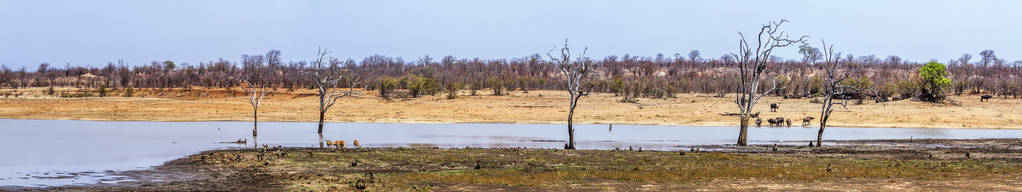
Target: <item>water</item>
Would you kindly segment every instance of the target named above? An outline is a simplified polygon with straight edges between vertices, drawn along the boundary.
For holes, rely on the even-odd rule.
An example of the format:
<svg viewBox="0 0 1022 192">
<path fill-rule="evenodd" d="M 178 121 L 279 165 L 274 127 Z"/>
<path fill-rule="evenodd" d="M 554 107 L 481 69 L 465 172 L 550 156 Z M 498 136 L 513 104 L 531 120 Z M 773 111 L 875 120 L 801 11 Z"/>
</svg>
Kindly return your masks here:
<svg viewBox="0 0 1022 192">
<path fill-rule="evenodd" d="M 47 186 L 117 182 L 126 180 L 115 173 L 119 171 L 144 169 L 205 150 L 247 147 L 265 144 L 272 146 L 305 147 L 319 147 L 320 138 L 316 132 L 316 122 L 260 122 L 259 138 L 251 137 L 251 122 L 117 122 L 54 120 L 20 120 L 0 119 L 0 186 Z M 556 124 L 400 124 L 378 123 L 327 123 L 324 132 L 325 139 L 350 141 L 356 139 L 365 147 L 439 147 L 443 148 L 488 147 L 562 148 L 567 137 L 565 126 Z M 594 124 L 590 125 L 576 125 L 576 140 L 578 149 L 607 149 L 637 147 L 654 150 L 686 150 L 691 145 L 733 144 L 737 138 L 738 127 L 705 127 L 630 125 L 614 125 L 612 130 L 606 125 Z M 827 129 L 825 138 L 829 140 L 934 138 L 960 139 L 991 138 L 1022 138 L 1022 130 L 943 129 L 885 128 L 834 128 Z M 803 145 L 816 137 L 816 128 L 764 128 L 749 128 L 750 144 L 767 144 L 774 143 Z M 246 139 L 248 144 L 221 143 Z"/>
</svg>

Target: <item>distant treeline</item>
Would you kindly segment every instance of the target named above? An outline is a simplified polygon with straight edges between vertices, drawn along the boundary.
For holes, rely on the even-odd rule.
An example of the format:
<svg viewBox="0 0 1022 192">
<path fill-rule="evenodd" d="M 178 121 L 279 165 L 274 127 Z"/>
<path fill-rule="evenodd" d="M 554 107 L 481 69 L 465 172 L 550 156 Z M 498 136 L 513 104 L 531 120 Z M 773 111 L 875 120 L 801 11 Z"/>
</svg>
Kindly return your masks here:
<svg viewBox="0 0 1022 192">
<path fill-rule="evenodd" d="M 222 59 L 198 64 L 181 64 L 171 61 L 155 62 L 140 66 L 110 63 L 104 67 L 63 66 L 59 67 L 44 63 L 34 70 L 24 68 L 14 69 L 3 66 L 0 70 L 0 88 L 46 87 L 115 88 L 146 88 L 153 89 L 202 87 L 207 88 L 237 88 L 251 82 L 289 91 L 315 88 L 311 72 L 316 69 L 307 61 L 281 62 L 279 51 L 273 50 L 265 54 L 242 56 L 239 63 Z M 503 91 L 554 90 L 565 89 L 565 79 L 558 68 L 537 53 L 527 57 L 504 59 L 468 59 L 449 56 L 437 59 L 425 55 L 410 62 L 397 57 L 373 55 L 359 61 L 348 59 L 330 59 L 329 69 L 347 77 L 342 80 L 362 82 L 357 86 L 379 91 L 383 96 L 410 97 L 427 94 L 431 95 L 453 90 L 472 90 L 474 95 L 477 90 L 488 89 L 499 96 Z M 641 57 L 628 55 L 589 59 L 594 67 L 591 74 L 594 79 L 589 87 L 595 92 L 615 93 L 626 98 L 643 97 L 655 98 L 672 97 L 677 93 L 706 93 L 722 95 L 734 92 L 736 88 L 735 60 L 727 55 L 714 59 L 701 58 L 697 50 L 684 55 Z M 844 55 L 840 61 L 847 64 L 844 70 L 852 76 L 842 83 L 858 87 L 860 91 L 847 95 L 860 99 L 874 99 L 879 102 L 894 99 L 910 98 L 919 94 L 920 81 L 917 72 L 922 63 L 907 62 L 896 56 L 885 57 Z M 947 70 L 952 80 L 949 94 L 984 93 L 1016 98 L 1022 86 L 1022 61 L 1007 63 L 993 55 L 993 51 L 983 51 L 975 62 L 969 54 L 948 62 Z M 786 97 L 807 97 L 819 94 L 822 88 L 821 70 L 816 63 L 820 56 L 813 51 L 805 51 L 802 60 L 784 60 L 778 57 L 771 58 L 771 66 L 766 68 L 770 83 L 776 80 L 787 86 L 771 94 Z M 352 85 L 347 81 L 338 85 Z"/>
</svg>

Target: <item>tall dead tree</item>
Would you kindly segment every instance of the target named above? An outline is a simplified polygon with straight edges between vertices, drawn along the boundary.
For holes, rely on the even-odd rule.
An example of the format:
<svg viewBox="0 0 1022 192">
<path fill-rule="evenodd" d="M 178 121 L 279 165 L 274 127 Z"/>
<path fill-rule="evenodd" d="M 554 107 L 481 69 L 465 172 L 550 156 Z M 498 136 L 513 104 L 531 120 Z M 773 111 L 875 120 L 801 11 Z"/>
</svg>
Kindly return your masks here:
<svg viewBox="0 0 1022 192">
<path fill-rule="evenodd" d="M 840 83 L 849 77 L 847 70 L 839 72 L 840 61 L 841 54 L 833 52 L 833 45 L 827 46 L 826 42 L 822 42 L 823 46 L 823 52 L 825 55 L 825 62 L 822 67 L 825 71 L 823 92 L 824 94 L 824 98 L 822 102 L 820 118 L 820 126 L 816 143 L 816 147 L 822 146 L 822 137 L 826 127 L 830 116 L 833 111 L 833 106 L 838 104 L 843 107 L 847 107 L 847 102 L 846 89 L 853 89 L 852 86 L 843 85 Z M 837 97 L 842 101 L 837 103 L 834 102 L 835 97 Z"/>
<path fill-rule="evenodd" d="M 560 70 L 562 74 L 566 77 L 567 87 L 570 97 L 569 103 L 568 128 L 569 142 L 565 145 L 565 149 L 575 149 L 573 122 L 573 114 L 580 98 L 589 94 L 593 86 L 586 87 L 589 80 L 588 75 L 591 62 L 584 57 L 589 48 L 585 47 L 582 53 L 573 58 L 566 38 L 564 46 L 560 50 L 560 56 L 555 56 L 551 53 L 558 49 L 556 47 L 548 52 L 547 55 Z"/>
<path fill-rule="evenodd" d="M 317 59 L 312 69 L 313 78 L 315 78 L 315 84 L 316 84 L 319 97 L 319 116 L 318 133 L 322 135 L 324 122 L 325 114 L 329 108 L 333 106 L 338 99 L 349 96 L 360 94 L 362 90 L 355 90 L 354 88 L 357 84 L 358 80 L 356 79 L 348 78 L 342 73 L 337 61 L 332 59 L 328 60 L 327 56 L 330 52 L 326 49 L 319 49 L 317 55 Z M 346 79 L 348 79 L 350 84 L 347 90 L 340 89 L 336 86 Z M 324 65 L 329 61 L 329 66 Z"/>
<path fill-rule="evenodd" d="M 250 103 L 253 108 L 253 137 L 257 136 L 258 120 L 258 110 L 261 105 L 262 100 L 266 94 L 270 90 L 267 86 L 263 84 L 257 86 L 256 84 L 249 81 L 244 82 L 249 86 L 248 91 L 250 98 Z"/>
<path fill-rule="evenodd" d="M 798 39 L 789 39 L 785 33 L 779 30 L 781 25 L 788 20 L 782 20 L 778 22 L 771 22 L 767 25 L 763 25 L 756 40 L 756 47 L 752 48 L 745 38 L 744 34 L 738 32 L 740 38 L 739 45 L 739 52 L 730 54 L 737 60 L 738 74 L 738 78 L 735 103 L 740 110 L 740 131 L 737 145 L 742 146 L 747 146 L 749 120 L 751 117 L 753 108 L 758 101 L 765 95 L 778 89 L 778 81 L 775 79 L 772 87 L 765 91 L 760 92 L 760 81 L 775 48 L 785 47 L 797 43 L 804 43 L 807 36 L 803 36 Z"/>
</svg>

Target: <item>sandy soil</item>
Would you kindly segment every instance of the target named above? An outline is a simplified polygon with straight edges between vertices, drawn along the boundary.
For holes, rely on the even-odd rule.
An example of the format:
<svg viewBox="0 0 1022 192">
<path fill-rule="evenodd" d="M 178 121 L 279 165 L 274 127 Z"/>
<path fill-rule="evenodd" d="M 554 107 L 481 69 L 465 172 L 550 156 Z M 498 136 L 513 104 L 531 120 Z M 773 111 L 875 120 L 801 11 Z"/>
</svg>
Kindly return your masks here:
<svg viewBox="0 0 1022 192">
<path fill-rule="evenodd" d="M 137 121 L 251 121 L 252 109 L 247 98 L 239 88 L 233 94 L 221 89 L 184 91 L 178 90 L 161 93 L 139 90 L 134 97 L 99 97 L 61 98 L 44 95 L 44 89 L 17 90 L 19 97 L 0 98 L 0 118 Z M 331 122 L 455 123 L 563 123 L 567 116 L 567 92 L 547 90 L 524 92 L 516 91 L 504 96 L 494 96 L 486 91 L 480 91 L 480 96 L 469 96 L 469 91 L 463 91 L 457 99 L 449 100 L 442 95 L 407 98 L 382 99 L 371 92 L 361 96 L 340 99 L 328 113 L 326 119 Z M 832 126 L 855 127 L 983 128 L 1002 129 L 1022 129 L 1022 125 L 1015 120 L 1022 120 L 1022 99 L 1005 99 L 997 98 L 981 103 L 977 96 L 955 96 L 960 105 L 936 104 L 907 100 L 896 101 L 879 104 L 868 101 L 860 105 L 851 104 L 846 108 L 837 108 L 828 124 Z M 582 99 L 576 113 L 575 122 L 593 124 L 640 124 L 718 126 L 738 126 L 737 117 L 720 115 L 738 111 L 732 97 L 719 98 L 700 94 L 681 94 L 678 98 L 662 99 L 640 98 L 638 103 L 622 103 L 613 94 L 599 93 Z M 313 90 L 300 90 L 292 92 L 279 90 L 265 100 L 259 114 L 260 121 L 316 121 L 318 102 Z M 819 115 L 820 105 L 811 103 L 811 99 L 784 99 L 776 97 L 766 97 L 756 106 L 764 118 L 782 117 L 799 119 Z M 769 112 L 770 103 L 778 103 L 781 107 L 778 112 Z M 112 91 L 111 95 L 123 95 L 122 91 Z M 58 90 L 73 91 L 78 89 L 63 88 Z M 15 92 L 7 89 L 0 92 Z M 792 123 L 798 125 L 800 120 Z"/>
</svg>

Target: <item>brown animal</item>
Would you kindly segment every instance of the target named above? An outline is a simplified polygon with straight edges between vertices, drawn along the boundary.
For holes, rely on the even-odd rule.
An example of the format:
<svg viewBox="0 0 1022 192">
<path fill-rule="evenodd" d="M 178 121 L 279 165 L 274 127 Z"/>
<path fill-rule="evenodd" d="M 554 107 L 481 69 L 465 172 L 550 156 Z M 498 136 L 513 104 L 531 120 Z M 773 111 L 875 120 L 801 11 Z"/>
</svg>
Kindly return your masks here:
<svg viewBox="0 0 1022 192">
<path fill-rule="evenodd" d="M 752 119 L 753 118 L 759 118 L 759 116 L 760 112 L 755 112 L 757 113 L 751 114 Z"/>
<path fill-rule="evenodd" d="M 984 95 L 982 96 L 981 97 L 981 102 L 988 100 L 994 97 L 990 95 Z"/>
<path fill-rule="evenodd" d="M 762 122 L 763 121 L 759 118 L 757 118 L 755 122 L 757 127 L 760 127 Z"/>
<path fill-rule="evenodd" d="M 335 141 L 334 145 L 339 149 L 341 149 L 345 148 L 345 142 L 342 140 L 338 140 L 340 141 Z"/>
<path fill-rule="evenodd" d="M 353 142 L 352 142 L 355 147 L 357 148 L 361 148 L 361 146 L 358 140 L 353 140 Z"/>
<path fill-rule="evenodd" d="M 771 112 L 777 112 L 778 108 L 779 110 L 779 105 L 775 103 L 772 103 L 770 106 Z"/>
<path fill-rule="evenodd" d="M 791 127 L 791 123 L 792 124 L 790 119 L 787 119 L 785 120 L 786 124 L 787 127 Z"/>
<path fill-rule="evenodd" d="M 816 119 L 813 117 L 806 117 L 802 119 L 804 120 L 803 121 L 802 126 L 806 126 L 810 124 L 813 119 Z"/>
<path fill-rule="evenodd" d="M 770 123 L 770 126 L 782 126 L 785 121 L 786 120 L 782 117 L 777 117 L 775 118 L 766 120 Z"/>
</svg>

